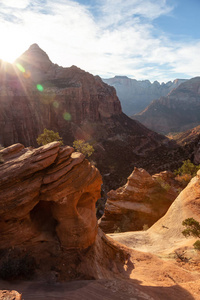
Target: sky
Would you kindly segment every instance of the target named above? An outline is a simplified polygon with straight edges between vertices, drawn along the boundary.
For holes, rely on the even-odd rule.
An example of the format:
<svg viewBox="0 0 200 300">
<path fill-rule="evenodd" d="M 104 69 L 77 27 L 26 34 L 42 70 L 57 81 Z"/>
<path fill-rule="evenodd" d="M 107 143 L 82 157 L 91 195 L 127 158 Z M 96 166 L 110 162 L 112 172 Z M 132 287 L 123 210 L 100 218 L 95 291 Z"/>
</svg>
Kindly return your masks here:
<svg viewBox="0 0 200 300">
<path fill-rule="evenodd" d="M 11 63 L 36 42 L 48 55 L 52 62 L 65 67 L 76 66 L 86 71 L 104 78 L 110 78 L 116 75 L 127 76 L 134 79 L 164 82 L 178 78 L 191 78 L 200 75 L 200 0 L 78 0 L 0 0 L 0 29 L 1 35 L 0 58 Z"/>
</svg>

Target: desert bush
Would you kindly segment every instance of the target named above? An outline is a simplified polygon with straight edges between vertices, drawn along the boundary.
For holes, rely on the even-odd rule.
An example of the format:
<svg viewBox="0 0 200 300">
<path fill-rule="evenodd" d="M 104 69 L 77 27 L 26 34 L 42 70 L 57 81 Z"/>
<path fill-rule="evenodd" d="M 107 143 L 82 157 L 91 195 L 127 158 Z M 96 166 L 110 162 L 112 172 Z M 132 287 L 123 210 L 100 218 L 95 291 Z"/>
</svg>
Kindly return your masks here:
<svg viewBox="0 0 200 300">
<path fill-rule="evenodd" d="M 188 174 L 192 176 L 190 177 L 194 177 L 199 169 L 200 169 L 200 165 L 194 165 L 189 159 L 184 161 L 183 160 L 183 165 L 177 170 L 174 171 L 174 174 L 177 175 L 184 176 L 182 175 Z"/>
<path fill-rule="evenodd" d="M 196 250 L 200 251 L 200 240 L 197 240 L 193 245 Z"/>
<path fill-rule="evenodd" d="M 190 174 L 186 174 L 182 175 L 178 175 L 176 176 L 176 180 L 180 183 L 182 187 L 186 187 L 187 185 L 190 181 L 192 177 L 192 175 Z"/>
<path fill-rule="evenodd" d="M 195 237 L 199 237 L 200 239 L 200 223 L 194 219 L 192 218 L 187 218 L 189 219 L 185 219 L 182 223 L 182 225 L 186 227 L 186 229 L 182 231 L 182 234 L 186 237 L 191 236 Z M 200 240 L 197 240 L 193 245 L 196 250 L 200 250 Z"/>
<path fill-rule="evenodd" d="M 57 141 L 59 141 L 62 146 L 63 144 L 63 139 L 60 137 L 58 132 L 54 132 L 53 130 L 49 130 L 45 128 L 43 133 L 38 136 L 37 141 L 38 145 L 45 145 L 52 142 Z"/>
<path fill-rule="evenodd" d="M 86 156 L 86 157 L 90 157 L 93 154 L 94 150 L 93 146 L 83 140 L 75 140 L 73 143 L 73 147 L 74 147 L 76 151 L 80 152 Z"/>
</svg>

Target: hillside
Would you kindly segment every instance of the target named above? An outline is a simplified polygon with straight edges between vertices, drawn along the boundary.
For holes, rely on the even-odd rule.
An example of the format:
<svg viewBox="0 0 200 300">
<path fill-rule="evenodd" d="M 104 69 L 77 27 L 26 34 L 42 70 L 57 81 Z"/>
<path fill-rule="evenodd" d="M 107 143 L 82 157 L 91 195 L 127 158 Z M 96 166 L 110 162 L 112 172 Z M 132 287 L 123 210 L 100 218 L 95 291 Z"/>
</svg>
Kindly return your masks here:
<svg viewBox="0 0 200 300">
<path fill-rule="evenodd" d="M 113 78 L 103 79 L 104 82 L 110 85 L 115 87 L 118 96 L 121 103 L 123 112 L 129 116 L 131 116 L 145 109 L 151 102 L 151 101 L 167 95 L 171 91 L 176 88 L 182 83 L 186 81 L 185 79 L 177 79 L 172 82 L 172 81 L 165 83 L 160 84 L 157 80 L 152 83 L 148 80 L 142 80 L 142 81 L 129 78 L 126 76 L 116 76 Z"/>
<path fill-rule="evenodd" d="M 49 57 L 37 44 L 33 44 L 30 48 L 17 59 L 13 66 L 2 62 L 1 66 L 0 113 L 0 144 L 5 147 L 15 143 L 21 143 L 27 146 L 37 146 L 36 138 L 46 128 L 59 132 L 65 143 L 71 145 L 75 139 L 83 139 L 92 143 L 95 149 L 95 153 L 92 158 L 107 182 L 108 189 L 121 185 L 121 181 L 129 175 L 135 165 L 144 167 L 149 171 L 156 172 L 158 167 L 162 169 L 161 163 L 168 163 L 168 153 L 172 146 L 168 139 L 148 129 L 138 122 L 129 118 L 122 112 L 120 103 L 114 88 L 103 82 L 98 76 L 94 76 L 74 66 L 64 68 L 52 63 Z M 162 162 L 163 157 L 166 152 L 166 161 Z"/>
<path fill-rule="evenodd" d="M 160 133 L 165 134 L 172 132 L 180 132 L 185 131 L 199 125 L 200 123 L 200 77 L 195 77 L 183 83 L 178 87 L 174 90 L 167 96 L 154 101 L 144 110 L 136 115 L 132 116 L 132 118 L 139 121 L 150 129 Z"/>
</svg>

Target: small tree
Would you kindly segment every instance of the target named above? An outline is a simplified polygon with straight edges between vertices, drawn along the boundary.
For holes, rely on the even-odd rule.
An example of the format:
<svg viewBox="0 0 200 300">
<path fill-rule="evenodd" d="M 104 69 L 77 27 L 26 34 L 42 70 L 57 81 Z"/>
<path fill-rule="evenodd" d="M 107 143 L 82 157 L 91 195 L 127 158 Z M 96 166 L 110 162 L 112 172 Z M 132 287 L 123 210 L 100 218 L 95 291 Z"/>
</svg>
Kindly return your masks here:
<svg viewBox="0 0 200 300">
<path fill-rule="evenodd" d="M 177 170 L 174 171 L 175 175 L 182 175 L 180 176 L 187 174 L 191 175 L 193 177 L 195 176 L 197 172 L 200 168 L 200 165 L 194 165 L 189 159 L 184 161 L 183 160 L 183 165 Z"/>
<path fill-rule="evenodd" d="M 37 141 L 38 145 L 45 145 L 52 142 L 57 141 L 59 141 L 62 146 L 63 144 L 63 139 L 60 137 L 58 132 L 54 132 L 53 130 L 49 130 L 45 128 L 43 133 L 42 134 L 38 136 Z"/>
<path fill-rule="evenodd" d="M 185 219 L 181 224 L 187 228 L 183 230 L 182 233 L 185 237 L 192 236 L 200 238 L 200 223 L 194 219 L 192 218 L 187 218 L 189 219 Z M 193 245 L 195 249 L 200 250 L 200 242 L 198 239 Z"/>
<path fill-rule="evenodd" d="M 74 147 L 76 151 L 81 152 L 83 154 L 87 157 L 91 156 L 93 154 L 94 150 L 93 146 L 83 140 L 75 140 L 73 143 L 73 147 Z"/>
</svg>

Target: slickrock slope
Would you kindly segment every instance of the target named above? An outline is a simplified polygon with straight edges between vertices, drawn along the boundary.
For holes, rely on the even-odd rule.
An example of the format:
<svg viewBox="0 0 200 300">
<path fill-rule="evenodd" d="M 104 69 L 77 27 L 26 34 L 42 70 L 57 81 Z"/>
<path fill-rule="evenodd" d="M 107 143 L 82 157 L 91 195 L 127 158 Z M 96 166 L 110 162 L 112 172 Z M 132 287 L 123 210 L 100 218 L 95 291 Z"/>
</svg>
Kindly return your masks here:
<svg viewBox="0 0 200 300">
<path fill-rule="evenodd" d="M 185 79 L 177 79 L 172 82 L 172 81 L 165 83 L 160 84 L 157 80 L 152 83 L 148 80 L 138 81 L 134 79 L 131 79 L 126 76 L 116 76 L 113 78 L 103 79 L 104 82 L 110 85 L 115 87 L 116 91 L 121 103 L 123 112 L 129 116 L 131 116 L 143 110 L 150 104 L 152 100 L 158 99 L 163 96 L 165 96 L 174 89 L 178 87 L 182 83 L 186 81 Z"/>
<path fill-rule="evenodd" d="M 116 235 L 112 234 L 112 237 L 121 242 L 131 247 L 144 251 L 158 253 L 168 252 L 171 253 L 176 249 L 180 247 L 186 247 L 184 250 L 187 250 L 187 246 L 197 239 L 191 238 L 186 239 L 182 234 L 183 228 L 182 221 L 186 219 L 191 217 L 200 222 L 200 173 L 198 170 L 197 175 L 190 182 L 187 186 L 179 195 L 172 204 L 165 215 L 154 224 L 151 228 L 144 232 L 136 232 L 120 234 Z M 193 257 L 195 256 L 195 252 L 194 250 L 189 254 Z M 198 253 L 196 254 L 198 257 Z"/>
<path fill-rule="evenodd" d="M 177 196 L 179 191 L 180 186 L 175 180 L 175 175 L 170 172 L 162 172 L 152 176 L 143 169 L 135 168 L 131 175 L 128 177 L 128 181 L 124 186 L 109 192 L 104 214 L 100 222 L 100 227 L 105 233 L 109 233 L 117 231 L 121 231 L 123 232 L 127 231 L 142 230 L 143 226 L 148 228 L 152 225 L 165 214 L 171 204 Z"/>
<path fill-rule="evenodd" d="M 200 77 L 196 77 L 189 80 L 185 82 L 180 85 L 167 96 L 154 101 L 143 111 L 131 117 L 139 121 L 150 129 L 163 134 L 166 134 L 170 132 L 180 132 L 185 131 L 199 125 L 200 123 Z"/>
<path fill-rule="evenodd" d="M 58 141 L 36 149 L 26 148 L 19 144 L 0 150 L 4 157 L 4 163 L 0 165 L 0 188 L 1 192 L 0 205 L 0 253 L 0 277 L 4 279 L 18 279 L 18 281 L 10 281 L 0 280 L 0 289 L 18 290 L 24 300 L 41 299 L 81 299 L 85 300 L 110 299 L 131 299 L 169 300 L 174 300 L 178 297 L 182 299 L 196 299 L 199 277 L 197 273 L 191 273 L 179 266 L 161 260 L 153 255 L 132 250 L 114 241 L 97 229 L 97 222 L 95 214 L 95 202 L 100 195 L 101 177 L 97 169 L 86 160 L 82 154 L 73 152 L 73 148 L 67 146 L 59 147 Z M 32 277 L 32 281 L 26 281 Z"/>
</svg>

